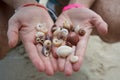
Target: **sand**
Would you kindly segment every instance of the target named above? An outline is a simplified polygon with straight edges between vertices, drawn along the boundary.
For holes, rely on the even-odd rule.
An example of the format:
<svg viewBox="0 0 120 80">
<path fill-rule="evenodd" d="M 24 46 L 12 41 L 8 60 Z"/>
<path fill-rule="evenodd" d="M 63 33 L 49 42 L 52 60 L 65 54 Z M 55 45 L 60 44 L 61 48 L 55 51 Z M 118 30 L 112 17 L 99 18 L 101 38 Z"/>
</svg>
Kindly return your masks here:
<svg viewBox="0 0 120 80">
<path fill-rule="evenodd" d="M 23 45 L 21 45 L 10 51 L 8 55 L 4 59 L 0 61 L 0 80 L 49 80 L 47 79 L 52 80 L 120 80 L 120 63 L 119 65 L 120 59 L 120 43 L 108 44 L 102 41 L 99 37 L 95 36 L 91 36 L 88 44 L 87 51 L 85 56 L 84 61 L 79 72 L 73 73 L 73 75 L 69 77 L 64 76 L 64 74 L 59 72 L 54 75 L 55 76 L 50 77 L 45 75 L 44 73 L 38 72 L 32 64 L 24 50 Z"/>
</svg>

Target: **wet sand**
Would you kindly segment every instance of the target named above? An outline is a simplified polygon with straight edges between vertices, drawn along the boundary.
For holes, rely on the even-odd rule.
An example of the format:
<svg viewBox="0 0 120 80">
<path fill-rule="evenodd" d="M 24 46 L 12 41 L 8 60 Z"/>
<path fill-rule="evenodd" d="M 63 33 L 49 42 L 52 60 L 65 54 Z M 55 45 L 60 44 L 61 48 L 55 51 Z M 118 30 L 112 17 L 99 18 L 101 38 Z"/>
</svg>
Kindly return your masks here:
<svg viewBox="0 0 120 80">
<path fill-rule="evenodd" d="M 27 55 L 24 50 L 23 45 L 21 45 L 10 51 L 6 58 L 0 61 L 0 80 L 49 80 L 47 79 L 52 80 L 119 80 L 120 78 L 119 73 L 120 75 L 120 63 L 119 65 L 120 57 L 120 43 L 110 44 L 108 44 L 104 42 L 96 36 L 91 36 L 89 42 L 87 49 L 87 51 L 85 56 L 84 61 L 79 72 L 74 73 L 72 76 L 68 77 L 64 76 L 64 74 L 62 73 L 57 73 L 53 76 L 51 77 L 47 76 L 43 73 L 38 72 L 34 67 L 30 61 Z"/>
</svg>

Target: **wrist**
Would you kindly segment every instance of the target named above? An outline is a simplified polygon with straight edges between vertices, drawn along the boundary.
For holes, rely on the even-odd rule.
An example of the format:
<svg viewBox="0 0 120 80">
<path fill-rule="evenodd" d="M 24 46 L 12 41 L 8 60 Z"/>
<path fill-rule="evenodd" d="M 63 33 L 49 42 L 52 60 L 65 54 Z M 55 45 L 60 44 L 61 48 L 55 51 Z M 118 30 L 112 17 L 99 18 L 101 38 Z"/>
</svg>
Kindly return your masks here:
<svg viewBox="0 0 120 80">
<path fill-rule="evenodd" d="M 37 3 L 37 1 L 33 0 L 3 0 L 5 3 L 15 9 L 16 9 L 21 6 L 28 3 Z"/>
<path fill-rule="evenodd" d="M 81 4 L 85 6 L 86 8 L 90 8 L 95 1 L 96 0 L 70 0 L 69 4 Z"/>
<path fill-rule="evenodd" d="M 24 4 L 16 9 L 15 12 L 16 12 L 20 9 L 26 7 L 33 7 L 31 6 L 41 8 L 45 10 L 46 10 L 48 9 L 44 6 L 38 3 L 26 3 L 28 4 Z"/>
</svg>

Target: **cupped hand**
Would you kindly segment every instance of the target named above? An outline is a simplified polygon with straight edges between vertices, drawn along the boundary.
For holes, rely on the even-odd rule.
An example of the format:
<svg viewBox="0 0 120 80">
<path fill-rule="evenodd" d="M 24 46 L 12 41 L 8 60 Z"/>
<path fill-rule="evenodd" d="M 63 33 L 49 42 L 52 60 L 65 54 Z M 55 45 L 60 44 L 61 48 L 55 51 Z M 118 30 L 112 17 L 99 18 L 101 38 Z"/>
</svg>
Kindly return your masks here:
<svg viewBox="0 0 120 80">
<path fill-rule="evenodd" d="M 73 53 L 66 58 L 64 58 L 58 57 L 58 66 L 59 70 L 63 72 L 67 75 L 71 75 L 73 71 L 77 71 L 79 70 L 84 57 L 88 41 L 91 33 L 94 27 L 95 28 L 96 28 L 99 33 L 103 35 L 107 33 L 108 29 L 106 22 L 97 14 L 93 11 L 87 8 L 75 8 L 73 9 L 72 9 L 62 12 L 60 16 L 58 18 L 55 24 L 58 26 L 63 26 L 63 23 L 66 21 L 73 25 L 73 27 L 77 26 L 78 25 L 86 32 L 84 36 L 79 36 L 79 40 L 80 39 L 77 45 L 74 47 L 75 49 L 74 53 Z M 78 62 L 77 62 L 73 64 L 69 61 L 71 60 L 69 60 L 71 55 L 75 55 L 79 57 L 79 58 Z M 56 56 L 56 48 L 54 48 L 54 56 Z M 64 43 L 63 45 L 65 45 Z"/>
<path fill-rule="evenodd" d="M 34 44 L 36 43 L 35 40 L 35 36 L 36 32 L 35 28 L 38 23 L 45 23 L 48 29 L 49 29 L 48 33 L 49 37 L 51 34 L 50 29 L 51 31 L 51 27 L 53 24 L 53 22 L 48 13 L 45 9 L 39 7 L 33 6 L 29 6 L 27 7 L 23 7 L 18 10 L 10 19 L 8 24 L 9 28 L 8 26 L 8 33 L 9 45 L 10 47 L 14 47 L 17 44 L 19 35 L 21 39 L 30 58 L 32 62 L 39 71 L 43 71 L 46 72 L 47 75 L 53 75 L 56 70 L 57 70 L 57 65 L 56 60 L 51 54 L 49 57 L 45 57 L 41 52 L 42 48 L 41 44 Z"/>
</svg>

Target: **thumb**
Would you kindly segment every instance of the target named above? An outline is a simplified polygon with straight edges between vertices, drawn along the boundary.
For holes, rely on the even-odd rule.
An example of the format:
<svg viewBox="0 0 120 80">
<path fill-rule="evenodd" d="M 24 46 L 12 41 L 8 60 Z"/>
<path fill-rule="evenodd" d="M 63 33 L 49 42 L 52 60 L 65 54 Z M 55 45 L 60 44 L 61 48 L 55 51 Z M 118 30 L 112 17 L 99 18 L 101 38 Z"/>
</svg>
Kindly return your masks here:
<svg viewBox="0 0 120 80">
<path fill-rule="evenodd" d="M 17 21 L 10 19 L 8 23 L 8 30 L 7 34 L 8 38 L 8 43 L 11 48 L 15 47 L 18 41 L 18 29 L 19 31 L 18 23 L 15 22 Z"/>
<path fill-rule="evenodd" d="M 91 22 L 93 25 L 94 26 L 95 26 L 97 30 L 99 33 L 99 34 L 104 35 L 108 33 L 108 26 L 106 22 L 100 17 L 94 17 Z"/>
</svg>

